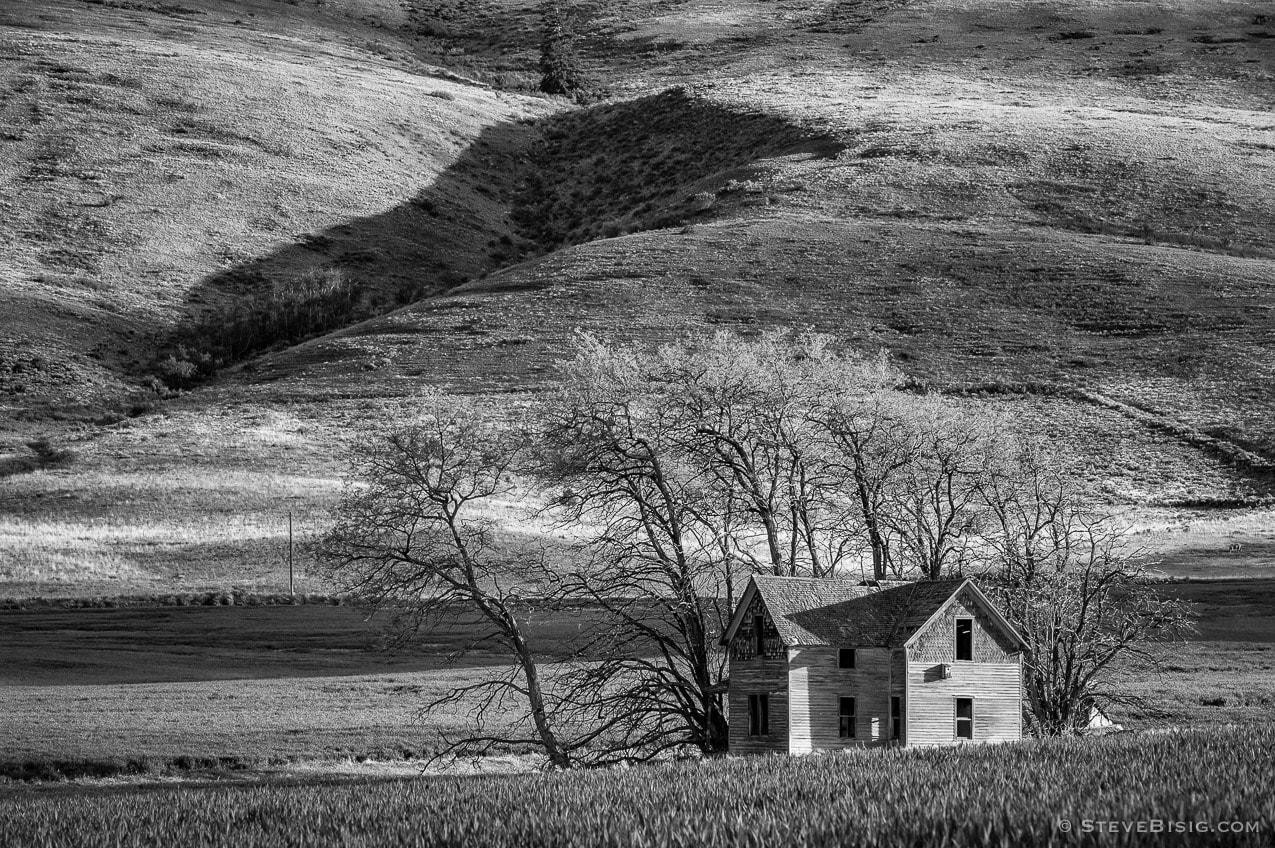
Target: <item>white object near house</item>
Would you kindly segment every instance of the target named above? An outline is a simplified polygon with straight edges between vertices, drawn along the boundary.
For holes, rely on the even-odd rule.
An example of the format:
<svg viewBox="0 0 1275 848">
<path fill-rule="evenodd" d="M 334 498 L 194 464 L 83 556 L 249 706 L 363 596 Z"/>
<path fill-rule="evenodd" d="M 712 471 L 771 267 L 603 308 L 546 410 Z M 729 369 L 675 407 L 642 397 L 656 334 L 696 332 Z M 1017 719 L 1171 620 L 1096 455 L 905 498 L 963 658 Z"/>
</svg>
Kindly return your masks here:
<svg viewBox="0 0 1275 848">
<path fill-rule="evenodd" d="M 1098 705 L 1095 704 L 1090 707 L 1088 720 L 1085 728 L 1085 732 L 1090 733 L 1098 733 L 1119 731 L 1123 729 L 1122 725 L 1114 722 Z"/>
</svg>

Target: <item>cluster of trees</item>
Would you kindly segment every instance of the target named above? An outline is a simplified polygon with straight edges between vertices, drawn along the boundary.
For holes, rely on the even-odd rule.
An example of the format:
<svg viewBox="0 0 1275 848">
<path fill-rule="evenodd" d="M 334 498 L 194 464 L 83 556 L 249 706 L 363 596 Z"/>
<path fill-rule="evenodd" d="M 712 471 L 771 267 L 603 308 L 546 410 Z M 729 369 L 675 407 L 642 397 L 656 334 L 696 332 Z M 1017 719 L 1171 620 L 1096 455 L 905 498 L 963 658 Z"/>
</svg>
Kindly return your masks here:
<svg viewBox="0 0 1275 848">
<path fill-rule="evenodd" d="M 478 615 L 515 661 L 510 676 L 455 692 L 437 704 L 478 695 L 486 707 L 512 698 L 526 705 L 525 738 L 500 731 L 454 740 L 461 749 L 522 740 L 542 747 L 556 766 L 649 757 L 663 750 L 692 746 L 709 755 L 726 750 L 727 727 L 716 693 L 726 657 L 716 643 L 750 574 L 929 579 L 979 573 L 1033 647 L 1026 664 L 1029 715 L 1042 733 L 1064 733 L 1082 725 L 1119 659 L 1159 639 L 1176 638 L 1189 626 L 1185 609 L 1152 593 L 1113 522 L 1088 512 L 1068 470 L 1030 434 L 970 413 L 950 401 L 906 391 L 904 378 L 884 360 L 836 350 L 830 337 L 776 331 L 748 341 L 727 333 L 650 350 L 581 336 L 554 389 L 523 410 L 494 410 L 463 399 L 423 396 L 419 418 L 365 438 L 356 448 L 352 482 L 321 552 L 333 578 L 419 627 L 462 614 Z M 556 664 L 548 678 L 524 632 L 532 600 L 544 608 L 584 605 L 593 612 L 576 648 L 581 661 Z M 533 545 L 499 530 L 513 502 L 532 504 L 536 519 L 570 543 Z"/>
<path fill-rule="evenodd" d="M 188 320 L 176 329 L 168 355 L 158 363 L 158 380 L 169 389 L 188 389 L 210 378 L 220 369 L 280 344 L 290 344 L 350 323 L 360 312 L 361 292 L 359 286 L 335 268 L 308 271 L 289 280 L 273 283 L 258 275 L 255 282 L 265 288 L 261 292 L 235 300 L 231 305 Z"/>
</svg>

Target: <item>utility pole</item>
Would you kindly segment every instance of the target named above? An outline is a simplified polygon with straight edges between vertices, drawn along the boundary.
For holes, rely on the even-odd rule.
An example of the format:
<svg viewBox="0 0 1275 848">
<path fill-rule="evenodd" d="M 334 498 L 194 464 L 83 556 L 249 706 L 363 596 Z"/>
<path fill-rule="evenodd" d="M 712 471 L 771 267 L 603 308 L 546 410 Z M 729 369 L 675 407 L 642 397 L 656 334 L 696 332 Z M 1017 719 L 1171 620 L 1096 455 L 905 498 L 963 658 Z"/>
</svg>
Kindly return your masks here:
<svg viewBox="0 0 1275 848">
<path fill-rule="evenodd" d="M 289 587 L 290 595 L 295 596 L 294 579 L 293 554 L 293 527 L 292 510 L 288 511 L 288 555 L 289 577 Z"/>
</svg>

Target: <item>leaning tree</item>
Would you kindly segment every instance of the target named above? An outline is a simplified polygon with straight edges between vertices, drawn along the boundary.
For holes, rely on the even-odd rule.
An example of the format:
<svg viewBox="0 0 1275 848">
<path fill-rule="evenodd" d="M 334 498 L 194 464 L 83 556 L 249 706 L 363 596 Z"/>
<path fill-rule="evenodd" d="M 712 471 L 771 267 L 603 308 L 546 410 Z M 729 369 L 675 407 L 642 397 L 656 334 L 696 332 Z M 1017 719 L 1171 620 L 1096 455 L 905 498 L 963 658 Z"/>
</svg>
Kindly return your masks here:
<svg viewBox="0 0 1275 848">
<path fill-rule="evenodd" d="M 391 615 L 393 633 L 405 640 L 424 628 L 443 628 L 463 622 L 478 623 L 483 640 L 497 643 L 512 661 L 509 671 L 456 689 L 425 707 L 426 712 L 475 697 L 480 699 L 476 732 L 445 741 L 447 751 L 480 752 L 495 744 L 534 744 L 543 750 L 554 767 L 570 766 L 572 749 L 555 723 L 553 702 L 525 627 L 527 600 L 553 591 L 537 557 L 501 538 L 490 505 L 516 493 L 515 466 L 526 444 L 518 427 L 467 400 L 429 392 L 416 399 L 416 420 L 372 431 L 352 446 L 351 469 L 335 523 L 318 545 L 320 561 L 335 584 Z M 511 703 L 523 705 L 525 721 L 509 723 L 502 718 Z M 503 715 L 499 724 L 488 729 L 480 720 L 490 713 Z"/>
</svg>

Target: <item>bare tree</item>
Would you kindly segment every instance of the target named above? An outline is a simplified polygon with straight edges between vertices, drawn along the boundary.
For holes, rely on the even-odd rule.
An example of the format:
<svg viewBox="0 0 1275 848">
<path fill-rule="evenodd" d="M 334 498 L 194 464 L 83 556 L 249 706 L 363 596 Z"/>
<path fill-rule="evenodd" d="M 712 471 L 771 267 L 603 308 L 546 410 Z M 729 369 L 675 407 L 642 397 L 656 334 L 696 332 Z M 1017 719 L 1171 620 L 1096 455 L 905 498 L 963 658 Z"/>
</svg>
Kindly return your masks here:
<svg viewBox="0 0 1275 848">
<path fill-rule="evenodd" d="M 809 412 L 818 398 L 840 380 L 840 370 L 855 365 L 830 352 L 829 337 L 772 330 L 751 343 L 722 332 L 699 345 L 672 345 L 661 351 L 659 381 L 665 385 L 681 423 L 681 444 L 690 462 L 705 469 L 721 494 L 712 502 L 728 506 L 735 521 L 729 534 L 734 555 L 755 571 L 792 575 L 829 576 L 847 553 L 846 535 L 857 535 L 847 523 L 837 478 L 827 472 L 826 442 Z"/>
<path fill-rule="evenodd" d="M 831 446 L 826 455 L 829 469 L 848 495 L 871 554 L 873 579 L 880 580 L 903 569 L 894 560 L 896 552 L 888 515 L 903 473 L 915 459 L 915 440 L 911 438 L 907 408 L 888 384 L 894 375 L 883 366 L 878 377 L 858 390 L 842 389 L 824 394 L 814 412 L 820 430 Z"/>
<path fill-rule="evenodd" d="M 651 376 L 647 362 L 633 350 L 610 347 L 594 338 L 582 337 L 574 360 L 565 367 L 561 387 L 542 407 L 543 476 L 572 492 L 562 505 L 561 521 L 586 533 L 570 582 L 572 596 L 589 599 L 605 612 L 606 625 L 594 631 L 591 649 L 601 660 L 576 670 L 571 687 L 574 716 L 590 718 L 599 739 L 606 735 L 614 758 L 642 758 L 671 747 L 692 744 L 707 754 L 725 750 L 728 727 L 713 688 L 721 680 L 724 658 L 714 643 L 731 611 L 725 602 L 733 594 L 731 561 L 723 556 L 722 531 L 707 508 L 713 488 L 710 475 L 688 461 L 680 440 L 683 431 L 677 408 Z"/>
<path fill-rule="evenodd" d="M 1003 440 L 1004 450 L 999 459 L 991 464 L 980 480 L 981 501 L 986 507 L 984 537 L 1000 570 L 1011 579 L 1030 581 L 1039 573 L 1064 570 L 1070 562 L 1086 555 L 1109 534 L 1110 519 L 1086 510 L 1082 491 L 1074 483 L 1075 475 L 1059 458 L 1046 450 L 1034 440 L 1020 435 Z"/>
<path fill-rule="evenodd" d="M 612 753 L 628 757 L 690 742 L 708 754 L 724 750 L 728 728 L 717 696 L 725 659 L 715 642 L 731 614 L 738 587 L 754 572 L 827 576 L 862 545 L 862 527 L 828 452 L 835 449 L 814 413 L 820 398 L 851 385 L 881 383 L 881 363 L 831 353 L 827 337 L 774 331 L 749 342 L 725 333 L 697 343 L 670 344 L 656 351 L 614 345 L 583 334 L 574 359 L 564 367 L 560 388 L 538 414 L 546 427 L 537 439 L 543 453 L 541 476 L 572 495 L 560 506 L 559 521 L 582 536 L 570 594 L 603 608 L 608 625 L 595 631 L 591 652 L 602 660 L 575 670 L 569 696 L 576 713 L 611 735 Z"/>
<path fill-rule="evenodd" d="M 904 460 L 886 494 L 888 506 L 879 513 L 882 522 L 892 532 L 902 553 L 901 561 L 918 570 L 925 579 L 937 580 L 949 573 L 961 573 L 965 566 L 978 560 L 984 512 L 979 490 L 998 448 L 993 428 L 947 405 L 928 398 L 916 401 L 897 436 L 897 451 Z"/>
<path fill-rule="evenodd" d="M 369 435 L 354 446 L 351 472 L 334 525 L 320 543 L 320 560 L 335 583 L 393 615 L 401 634 L 452 623 L 459 617 L 474 617 L 486 626 L 487 637 L 508 651 L 515 673 L 462 687 L 426 707 L 427 711 L 471 696 L 484 699 L 479 715 L 514 698 L 524 703 L 532 736 L 521 738 L 503 728 L 449 741 L 451 750 L 472 750 L 499 743 L 538 744 L 556 768 L 570 765 L 570 747 L 563 742 L 553 720 L 540 669 L 519 617 L 526 598 L 544 593 L 524 552 L 511 550 L 497 539 L 493 521 L 479 512 L 482 506 L 514 492 L 513 467 L 523 445 L 511 428 L 482 415 L 464 400 L 434 394 L 420 398 L 419 420 Z"/>
<path fill-rule="evenodd" d="M 1194 630 L 1191 609 L 1180 601 L 1163 597 L 1147 579 L 1142 555 L 1127 544 L 1125 527 L 1112 518 L 1087 511 L 1067 469 L 1055 458 L 1025 441 L 984 483 L 984 497 L 995 523 L 986 537 L 994 553 L 992 591 L 1006 615 L 1027 641 L 1024 683 L 1029 724 L 1041 735 L 1060 735 L 1085 728 L 1093 705 L 1134 700 L 1119 685 L 1120 664 L 1131 659 L 1155 666 L 1157 645 L 1181 639 Z"/>
</svg>

